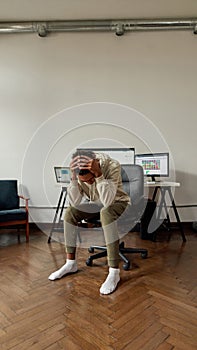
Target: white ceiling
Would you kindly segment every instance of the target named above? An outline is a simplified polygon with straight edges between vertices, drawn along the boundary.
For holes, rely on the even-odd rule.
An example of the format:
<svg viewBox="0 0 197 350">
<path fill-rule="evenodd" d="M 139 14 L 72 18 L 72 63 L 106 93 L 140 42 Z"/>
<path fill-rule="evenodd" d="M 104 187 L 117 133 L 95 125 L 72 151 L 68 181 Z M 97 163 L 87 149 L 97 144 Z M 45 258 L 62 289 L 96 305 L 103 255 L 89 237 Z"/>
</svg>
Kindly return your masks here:
<svg viewBox="0 0 197 350">
<path fill-rule="evenodd" d="M 197 17 L 197 0 L 32 0 L 0 0 L 0 21 L 11 21 L 34 20 L 82 19 L 129 18 L 142 18 L 146 17 L 150 18 L 167 17 Z"/>
</svg>

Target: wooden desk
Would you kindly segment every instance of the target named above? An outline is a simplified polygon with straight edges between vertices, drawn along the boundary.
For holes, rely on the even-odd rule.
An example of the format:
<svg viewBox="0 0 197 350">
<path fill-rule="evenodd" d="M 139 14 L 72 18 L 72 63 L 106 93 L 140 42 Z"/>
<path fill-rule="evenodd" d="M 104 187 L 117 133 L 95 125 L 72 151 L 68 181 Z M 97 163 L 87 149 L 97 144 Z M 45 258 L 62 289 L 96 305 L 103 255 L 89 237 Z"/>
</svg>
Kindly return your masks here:
<svg viewBox="0 0 197 350">
<path fill-rule="evenodd" d="M 172 188 L 175 187 L 180 187 L 180 183 L 176 182 L 170 182 L 158 181 L 152 182 L 153 181 L 148 182 L 148 181 L 144 183 L 145 188 L 152 188 L 154 189 L 153 194 L 151 200 L 156 201 L 154 200 L 158 201 L 156 197 L 159 191 L 161 196 L 160 201 L 158 204 L 158 211 L 156 215 L 156 219 L 159 223 L 161 220 L 162 209 L 165 209 L 164 210 L 169 227 L 170 227 L 170 220 L 167 208 L 166 200 L 166 196 L 169 195 L 170 201 L 177 221 L 178 227 L 179 227 L 183 242 L 186 242 L 186 240 L 182 225 L 175 202 L 172 192 Z"/>
</svg>

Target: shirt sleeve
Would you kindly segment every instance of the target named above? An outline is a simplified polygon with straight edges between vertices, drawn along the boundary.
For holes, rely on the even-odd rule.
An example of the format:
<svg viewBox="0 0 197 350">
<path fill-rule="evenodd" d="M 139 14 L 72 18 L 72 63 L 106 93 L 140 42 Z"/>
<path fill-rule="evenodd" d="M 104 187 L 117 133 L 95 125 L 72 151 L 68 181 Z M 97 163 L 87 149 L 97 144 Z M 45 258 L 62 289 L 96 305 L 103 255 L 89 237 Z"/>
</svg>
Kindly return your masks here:
<svg viewBox="0 0 197 350">
<path fill-rule="evenodd" d="M 83 195 L 82 189 L 80 192 L 80 188 L 77 180 L 72 180 L 68 187 L 67 191 L 68 195 L 68 199 L 69 203 L 73 206 L 79 205 L 82 199 Z"/>
<path fill-rule="evenodd" d="M 100 200 L 104 207 L 106 207 L 112 204 L 115 198 L 119 181 L 120 181 L 121 172 L 120 171 L 120 166 L 115 167 L 117 168 L 113 168 L 113 170 L 108 173 L 105 178 L 103 175 L 95 179 L 97 188 L 99 195 Z"/>
</svg>

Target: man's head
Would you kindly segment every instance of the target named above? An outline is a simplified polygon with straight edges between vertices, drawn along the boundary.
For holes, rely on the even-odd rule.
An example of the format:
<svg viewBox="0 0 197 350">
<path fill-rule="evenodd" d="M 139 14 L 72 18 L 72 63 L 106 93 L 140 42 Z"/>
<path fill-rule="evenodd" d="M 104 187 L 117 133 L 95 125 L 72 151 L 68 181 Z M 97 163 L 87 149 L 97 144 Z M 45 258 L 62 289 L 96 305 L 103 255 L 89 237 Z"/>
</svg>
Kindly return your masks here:
<svg viewBox="0 0 197 350">
<path fill-rule="evenodd" d="M 78 174 L 78 177 L 80 181 L 85 182 L 89 184 L 93 184 L 95 181 L 95 175 L 88 169 L 80 169 L 80 166 L 79 167 L 75 169 L 76 174 Z M 83 162 L 84 164 L 84 160 L 83 156 L 87 157 L 91 160 L 96 158 L 96 157 L 95 153 L 89 150 L 78 150 L 73 154 L 72 159 L 77 158 L 78 156 L 79 161 L 79 165 L 80 163 L 80 156 L 82 160 L 83 158 Z M 88 159 L 87 162 L 85 163 L 88 163 Z"/>
</svg>

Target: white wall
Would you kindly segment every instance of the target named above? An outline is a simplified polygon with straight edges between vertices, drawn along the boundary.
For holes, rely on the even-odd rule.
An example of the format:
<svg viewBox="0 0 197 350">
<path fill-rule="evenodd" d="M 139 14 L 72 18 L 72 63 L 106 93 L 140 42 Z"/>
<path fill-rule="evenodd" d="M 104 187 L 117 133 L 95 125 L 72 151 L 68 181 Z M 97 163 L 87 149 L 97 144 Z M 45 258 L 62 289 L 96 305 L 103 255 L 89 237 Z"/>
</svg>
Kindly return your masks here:
<svg viewBox="0 0 197 350">
<path fill-rule="evenodd" d="M 1 49 L 0 64 L 0 118 L 1 122 L 0 135 L 1 152 L 0 157 L 0 178 L 18 178 L 31 198 L 31 207 L 48 207 L 56 205 L 59 189 L 56 185 L 52 167 L 63 163 L 68 155 L 78 144 L 94 139 L 110 139 L 114 146 L 118 143 L 136 147 L 136 152 L 153 151 L 164 151 L 169 147 L 176 171 L 176 179 L 181 182 L 181 187 L 176 192 L 175 197 L 178 205 L 188 205 L 197 204 L 197 195 L 196 182 L 197 178 L 196 147 L 196 115 L 197 37 L 190 31 L 168 31 L 164 32 L 129 33 L 120 38 L 111 33 L 54 33 L 45 38 L 40 38 L 35 34 L 0 34 Z M 0 21 L 11 20 L 97 18 L 169 17 L 188 16 L 197 17 L 197 1 L 149 1 L 149 7 L 146 0 L 140 1 L 92 1 L 72 1 L 35 1 L 27 5 L 27 1 L 12 1 L 0 1 L 1 10 Z M 31 209 L 32 221 L 51 221 L 54 213 L 43 209 Z M 197 220 L 196 207 L 180 208 L 181 220 L 188 221 Z M 137 136 L 134 132 L 137 127 Z"/>
</svg>

